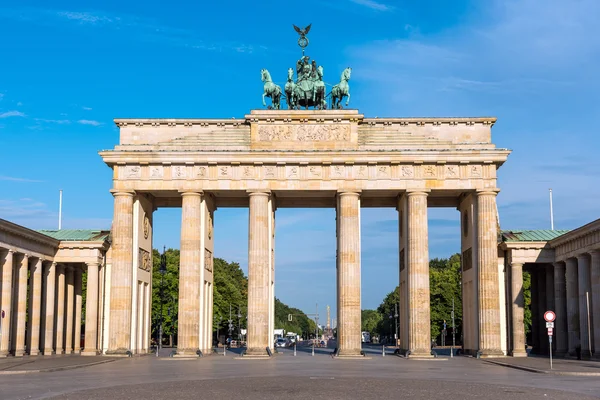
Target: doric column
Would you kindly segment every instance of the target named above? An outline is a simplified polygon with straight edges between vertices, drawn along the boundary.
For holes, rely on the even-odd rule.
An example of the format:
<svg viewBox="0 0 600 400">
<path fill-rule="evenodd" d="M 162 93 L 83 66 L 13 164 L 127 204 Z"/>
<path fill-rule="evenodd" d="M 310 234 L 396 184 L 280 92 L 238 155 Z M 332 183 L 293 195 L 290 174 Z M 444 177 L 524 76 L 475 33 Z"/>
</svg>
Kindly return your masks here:
<svg viewBox="0 0 600 400">
<path fill-rule="evenodd" d="M 338 221 L 338 275 L 338 317 L 337 343 L 339 356 L 349 356 L 360 355 L 362 342 L 361 335 L 361 266 L 360 261 L 361 257 L 360 238 L 360 194 L 356 192 L 339 192 L 338 197 L 337 215 Z"/>
<path fill-rule="evenodd" d="M 266 348 L 271 347 L 273 334 L 269 330 L 270 279 L 269 262 L 271 256 L 270 252 L 269 217 L 270 213 L 269 204 L 270 192 L 250 192 L 249 197 L 249 233 L 248 256 L 248 314 L 247 355 L 266 355 Z"/>
<path fill-rule="evenodd" d="M 65 326 L 65 350 L 66 354 L 71 354 L 73 351 L 73 337 L 74 315 L 74 271 L 72 266 L 68 266 L 66 270 L 66 303 Z"/>
<path fill-rule="evenodd" d="M 201 207 L 202 193 L 186 192 L 182 194 L 182 216 L 179 285 L 178 344 L 177 354 L 183 356 L 195 356 L 200 347 L 199 339 L 200 319 L 200 285 L 204 283 L 200 281 L 201 275 L 201 255 L 203 254 L 201 246 Z"/>
<path fill-rule="evenodd" d="M 479 325 L 479 351 L 482 356 L 499 356 L 503 355 L 501 348 L 499 285 L 497 238 L 497 213 L 496 202 L 497 190 L 484 190 L 477 192 L 477 219 L 478 271 L 478 295 Z"/>
<path fill-rule="evenodd" d="M 114 192 L 114 212 L 112 232 L 112 256 L 110 302 L 109 342 L 106 354 L 111 355 L 123 355 L 130 351 L 131 341 L 132 290 L 133 262 L 133 192 Z"/>
<path fill-rule="evenodd" d="M 600 358 L 600 250 L 590 250 L 591 262 L 591 276 L 592 300 L 591 298 L 593 314 L 593 330 L 594 336 L 593 340 L 594 348 L 594 354 L 595 358 Z"/>
<path fill-rule="evenodd" d="M 408 229 L 407 270 L 408 302 L 408 348 L 411 356 L 423 356 L 427 357 L 431 355 L 430 310 L 429 262 L 428 243 L 427 191 L 407 191 L 408 213 L 407 217 Z"/>
<path fill-rule="evenodd" d="M 568 350 L 567 310 L 566 295 L 565 266 L 564 262 L 554 263 L 554 290 L 555 312 L 556 316 L 554 341 L 556 342 L 556 356 L 564 356 Z"/>
<path fill-rule="evenodd" d="M 590 257 L 586 254 L 577 256 L 578 270 L 578 287 L 579 309 L 579 320 L 581 352 L 583 357 L 589 358 L 591 354 L 591 350 L 590 346 L 591 342 L 590 327 L 588 323 L 588 312 L 591 318 L 591 304 L 592 300 L 590 268 Z"/>
<path fill-rule="evenodd" d="M 567 307 L 568 349 L 569 355 L 575 355 L 576 347 L 580 345 L 579 334 L 579 317 L 578 282 L 577 259 L 573 258 L 566 259 L 566 285 Z"/>
<path fill-rule="evenodd" d="M 27 339 L 28 349 L 28 353 L 33 356 L 39 354 L 40 325 L 41 309 L 41 300 L 43 259 L 38 258 L 31 264 L 30 279 L 29 310 Z"/>
<path fill-rule="evenodd" d="M 532 313 L 532 318 L 535 318 L 539 320 L 540 328 L 538 331 L 539 342 L 540 344 L 539 350 L 539 354 L 548 354 L 549 345 L 548 340 L 547 334 L 547 330 L 545 326 L 545 321 L 543 317 L 546 310 L 547 312 L 546 297 L 546 270 L 544 265 L 537 267 L 538 272 L 537 275 L 538 284 L 538 288 L 539 294 L 537 298 L 538 302 L 538 315 L 533 315 Z"/>
<path fill-rule="evenodd" d="M 59 264 L 56 266 L 57 280 L 56 312 L 56 321 L 55 325 L 56 329 L 55 338 L 56 338 L 55 345 L 55 354 L 65 354 L 64 337 L 64 323 L 65 319 L 64 315 L 65 311 L 65 268 L 63 264 Z"/>
<path fill-rule="evenodd" d="M 45 323 L 43 328 L 44 340 L 44 344 L 43 355 L 50 355 L 54 354 L 54 346 L 53 348 L 55 330 L 54 325 L 55 313 L 56 279 L 56 263 L 52 262 L 48 266 L 45 272 L 44 277 L 46 282 Z"/>
<path fill-rule="evenodd" d="M 5 314 L 5 318 L 3 319 L 0 334 L 1 334 L 0 343 L 0 357 L 6 357 L 9 353 L 9 342 L 11 330 L 12 312 L 12 297 L 13 291 L 12 286 L 14 262 L 13 256 L 14 254 L 13 250 L 7 250 L 4 256 L 2 264 L 2 280 L 0 288 L 1 292 L 1 301 L 0 305 Z"/>
<path fill-rule="evenodd" d="M 75 306 L 74 336 L 73 341 L 74 353 L 79 354 L 81 353 L 81 333 L 82 311 L 82 272 L 80 267 L 77 267 L 74 272 L 74 284 Z"/>
<path fill-rule="evenodd" d="M 99 285 L 98 279 L 99 275 L 99 264 L 96 262 L 87 264 L 87 276 L 86 299 L 85 333 L 84 348 L 82 355 L 89 356 L 89 355 L 93 356 L 98 354 L 97 344 L 98 332 L 98 317 Z"/>
<path fill-rule="evenodd" d="M 511 276 L 512 318 L 512 346 L 511 353 L 513 357 L 527 357 L 525 346 L 524 312 L 523 276 L 523 263 L 511 262 Z"/>
<path fill-rule="evenodd" d="M 18 297 L 16 321 L 16 331 L 14 348 L 15 348 L 14 356 L 23 356 L 25 353 L 25 333 L 26 323 L 27 301 L 27 290 L 29 255 L 23 255 L 18 268 Z"/>
</svg>

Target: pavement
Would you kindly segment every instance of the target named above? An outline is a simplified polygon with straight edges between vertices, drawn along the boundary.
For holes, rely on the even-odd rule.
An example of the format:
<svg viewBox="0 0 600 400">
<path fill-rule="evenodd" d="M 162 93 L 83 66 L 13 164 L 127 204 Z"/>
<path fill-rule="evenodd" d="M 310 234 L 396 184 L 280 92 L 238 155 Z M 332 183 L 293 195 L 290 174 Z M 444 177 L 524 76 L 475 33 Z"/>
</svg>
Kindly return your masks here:
<svg viewBox="0 0 600 400">
<path fill-rule="evenodd" d="M 595 376 L 600 377 L 600 361 L 586 361 L 570 359 L 554 358 L 552 368 L 550 370 L 550 361 L 549 357 L 533 356 L 527 357 L 510 357 L 494 359 L 485 359 L 486 362 L 530 372 L 570 376 Z"/>
<path fill-rule="evenodd" d="M 43 372 L 50 372 L 84 367 L 116 361 L 118 359 L 99 356 L 87 356 L 83 357 L 79 355 L 59 355 L 43 356 L 38 356 L 10 357 L 0 359 L 0 375 L 6 375 L 30 373 Z"/>
<path fill-rule="evenodd" d="M 168 357 L 169 349 L 164 349 L 159 358 L 152 356 L 112 359 L 107 363 L 45 373 L 26 373 L 0 376 L 0 399 L 107 399 L 115 400 L 136 398 L 153 399 L 241 398 L 248 399 L 350 399 L 354 398 L 445 399 L 449 398 L 498 400 L 503 399 L 570 399 L 587 400 L 600 398 L 600 379 L 586 376 L 566 376 L 537 373 L 506 367 L 470 357 L 442 357 L 430 360 L 413 360 L 395 356 L 391 348 L 383 358 L 381 346 L 364 346 L 367 357 L 347 360 L 334 359 L 330 355 L 332 349 L 316 348 L 314 357 L 311 347 L 298 347 L 294 357 L 293 349 L 286 348 L 272 358 L 264 360 L 240 360 L 238 348 L 197 359 L 177 359 Z M 0 360 L 0 369 L 12 363 L 14 371 L 25 366 L 17 367 L 18 359 Z M 63 356 L 65 365 L 73 367 L 75 358 L 88 359 L 87 357 Z M 56 365 L 63 362 L 58 355 L 55 362 L 42 360 L 38 362 Z M 104 356 L 96 359 L 107 360 Z"/>
</svg>

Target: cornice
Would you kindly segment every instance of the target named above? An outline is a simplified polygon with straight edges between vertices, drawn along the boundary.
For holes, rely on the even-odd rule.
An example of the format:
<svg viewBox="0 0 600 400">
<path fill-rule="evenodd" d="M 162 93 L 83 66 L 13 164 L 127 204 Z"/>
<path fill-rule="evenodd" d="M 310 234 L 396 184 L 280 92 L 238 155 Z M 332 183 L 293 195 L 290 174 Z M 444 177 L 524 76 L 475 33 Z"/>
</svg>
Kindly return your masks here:
<svg viewBox="0 0 600 400">
<path fill-rule="evenodd" d="M 56 249 L 58 248 L 60 242 L 58 240 L 38 232 L 22 226 L 18 225 L 6 220 L 0 219 L 0 231 L 4 231 L 10 234 L 35 242 L 52 247 Z"/>
<path fill-rule="evenodd" d="M 587 224 L 562 235 L 548 242 L 554 248 L 558 247 L 567 243 L 575 241 L 583 237 L 596 232 L 600 230 L 600 218 Z"/>
</svg>

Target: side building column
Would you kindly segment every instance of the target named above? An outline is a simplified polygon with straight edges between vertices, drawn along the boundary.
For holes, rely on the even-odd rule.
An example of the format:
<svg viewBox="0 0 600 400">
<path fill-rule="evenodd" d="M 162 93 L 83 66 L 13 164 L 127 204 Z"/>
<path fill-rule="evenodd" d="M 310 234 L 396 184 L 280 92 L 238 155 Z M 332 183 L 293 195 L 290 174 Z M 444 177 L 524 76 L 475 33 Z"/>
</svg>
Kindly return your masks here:
<svg viewBox="0 0 600 400">
<path fill-rule="evenodd" d="M 37 258 L 31 267 L 30 276 L 29 307 L 29 315 L 27 327 L 28 330 L 27 335 L 28 340 L 27 341 L 28 354 L 34 356 L 39 354 L 40 334 L 41 301 L 43 259 Z"/>
<path fill-rule="evenodd" d="M 18 268 L 18 285 L 17 308 L 15 332 L 16 332 L 15 339 L 15 343 L 13 344 L 15 356 L 23 356 L 25 353 L 25 337 L 26 323 L 27 303 L 28 273 L 29 256 L 25 254 L 21 259 Z"/>
<path fill-rule="evenodd" d="M 482 357 L 492 356 L 502 356 L 501 344 L 500 305 L 497 240 L 497 228 L 498 224 L 496 202 L 497 190 L 484 190 L 477 192 L 477 219 L 478 273 L 478 299 L 479 321 L 479 352 Z"/>
<path fill-rule="evenodd" d="M 554 290 L 555 312 L 556 316 L 555 325 L 555 333 L 554 337 L 556 344 L 556 356 L 561 357 L 567 354 L 568 348 L 567 312 L 566 293 L 565 268 L 564 262 L 554 263 Z"/>
<path fill-rule="evenodd" d="M 201 206 L 202 194 L 195 192 L 184 192 L 182 196 L 182 211 L 180 265 L 179 284 L 178 341 L 177 356 L 196 356 L 200 346 L 200 326 L 201 308 L 200 299 L 201 271 L 201 255 L 203 254 L 201 246 Z"/>
<path fill-rule="evenodd" d="M 337 201 L 338 237 L 337 255 L 338 259 L 337 284 L 338 291 L 337 330 L 337 336 L 338 356 L 360 356 L 362 343 L 361 334 L 361 274 L 360 221 L 360 192 L 339 192 Z"/>
<path fill-rule="evenodd" d="M 75 305 L 74 336 L 73 340 L 74 354 L 81 354 L 81 333 L 82 311 L 82 272 L 81 267 L 78 266 L 74 272 L 74 285 Z"/>
<path fill-rule="evenodd" d="M 133 257 L 133 192 L 113 192 L 114 198 L 114 211 L 112 235 L 113 235 L 110 295 L 110 316 L 107 355 L 125 355 L 130 352 L 131 338 L 132 295 Z"/>
<path fill-rule="evenodd" d="M 591 309 L 588 309 L 588 297 L 589 299 L 589 306 L 591 307 L 592 298 L 591 287 L 590 264 L 590 257 L 586 254 L 577 256 L 578 272 L 578 287 L 579 309 L 579 323 L 581 352 L 582 358 L 591 358 L 592 354 L 590 328 L 588 321 L 588 314 L 589 312 L 591 317 Z"/>
<path fill-rule="evenodd" d="M 408 211 L 407 220 L 408 224 L 407 275 L 408 303 L 408 350 L 411 357 L 431 357 L 430 306 L 430 289 L 429 266 L 428 237 L 427 200 L 428 192 L 421 190 L 407 191 L 407 205 Z"/>
<path fill-rule="evenodd" d="M 513 357 L 527 357 L 525 346 L 524 310 L 523 276 L 523 263 L 511 262 L 511 286 L 512 308 L 511 317 L 512 315 L 512 333 L 511 342 L 512 346 L 511 353 Z"/>
<path fill-rule="evenodd" d="M 71 265 L 67 267 L 66 276 L 66 303 L 65 330 L 65 350 L 66 354 L 72 354 L 73 350 L 73 339 L 74 317 L 74 269 Z"/>
<path fill-rule="evenodd" d="M 269 314 L 271 306 L 269 296 L 271 292 L 270 267 L 271 252 L 270 247 L 271 240 L 269 223 L 271 210 L 269 208 L 270 192 L 250 192 L 249 197 L 249 233 L 248 256 L 248 317 L 247 340 L 247 354 L 257 356 L 267 356 L 266 347 L 272 347 L 273 332 L 269 332 L 270 320 Z"/>
<path fill-rule="evenodd" d="M 590 250 L 591 262 L 591 278 L 592 300 L 591 298 L 593 314 L 593 336 L 594 357 L 598 359 L 600 358 L 600 250 Z"/>
<path fill-rule="evenodd" d="M 56 302 L 55 343 L 55 354 L 65 354 L 64 337 L 64 328 L 65 296 L 65 266 L 62 264 L 57 264 L 57 283 Z"/>
<path fill-rule="evenodd" d="M 4 254 L 2 262 L 2 280 L 0 284 L 1 295 L 0 300 L 0 306 L 5 313 L 5 317 L 2 323 L 0 334 L 1 334 L 0 343 L 0 357 L 7 357 L 10 351 L 9 347 L 11 332 L 11 324 L 13 313 L 12 307 L 13 295 L 13 280 L 14 258 L 14 251 L 9 249 Z"/>
<path fill-rule="evenodd" d="M 98 341 L 98 312 L 99 290 L 99 284 L 98 280 L 99 276 L 99 263 L 87 263 L 86 309 L 85 322 L 85 330 L 84 349 L 81 354 L 85 356 L 94 356 L 98 354 L 98 349 L 97 345 Z"/>
<path fill-rule="evenodd" d="M 44 278 L 46 283 L 45 286 L 45 316 L 44 324 L 42 328 L 42 333 L 44 336 L 44 342 L 43 355 L 50 355 L 54 354 L 54 345 L 53 347 L 55 330 L 55 307 L 56 285 L 56 263 L 50 262 L 44 274 Z"/>
<path fill-rule="evenodd" d="M 566 284 L 567 306 L 568 347 L 568 353 L 572 356 L 576 356 L 576 348 L 580 346 L 579 329 L 579 312 L 578 289 L 578 282 L 577 259 L 573 258 L 566 259 Z"/>
</svg>

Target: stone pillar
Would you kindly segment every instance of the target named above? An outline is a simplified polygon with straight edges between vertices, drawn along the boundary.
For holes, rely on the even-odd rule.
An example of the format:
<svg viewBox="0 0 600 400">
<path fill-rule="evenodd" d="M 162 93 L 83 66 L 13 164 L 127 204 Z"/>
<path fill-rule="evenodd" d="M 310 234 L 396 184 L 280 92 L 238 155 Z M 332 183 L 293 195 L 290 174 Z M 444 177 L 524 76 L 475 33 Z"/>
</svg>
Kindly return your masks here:
<svg viewBox="0 0 600 400">
<path fill-rule="evenodd" d="M 568 348 L 567 312 L 566 292 L 565 271 L 565 264 L 562 262 L 554 263 L 554 290 L 555 312 L 556 316 L 555 323 L 554 340 L 556 344 L 556 356 L 562 356 L 566 355 Z"/>
<path fill-rule="evenodd" d="M 566 285 L 567 307 L 568 346 L 568 353 L 573 356 L 576 354 L 576 347 L 580 345 L 579 334 L 579 313 L 578 290 L 578 282 L 577 259 L 573 258 L 566 259 Z"/>
<path fill-rule="evenodd" d="M 112 232 L 112 262 L 111 271 L 110 306 L 109 339 L 106 355 L 125 355 L 130 351 L 131 337 L 132 296 L 133 256 L 133 192 L 114 192 L 114 212 Z"/>
<path fill-rule="evenodd" d="M 592 338 L 590 334 L 590 330 L 591 326 L 588 323 L 588 311 L 591 321 L 591 308 L 588 310 L 588 296 L 589 298 L 589 306 L 591 307 L 592 297 L 591 288 L 590 263 L 590 257 L 586 254 L 577 256 L 578 270 L 578 287 L 580 340 L 582 357 L 591 358 L 592 349 L 590 347 Z"/>
<path fill-rule="evenodd" d="M 54 322 L 55 314 L 54 310 L 55 306 L 55 298 L 56 292 L 55 288 L 56 272 L 56 263 L 52 262 L 48 266 L 45 272 L 44 277 L 46 283 L 45 288 L 46 286 L 45 317 L 45 322 L 42 331 L 44 335 L 44 344 L 43 355 L 50 355 L 54 354 L 53 342 L 54 340 Z"/>
<path fill-rule="evenodd" d="M 600 250 L 590 250 L 591 262 L 591 277 L 592 299 L 591 299 L 593 314 L 593 338 L 594 358 L 600 358 Z"/>
<path fill-rule="evenodd" d="M 82 272 L 80 266 L 75 269 L 74 283 L 75 305 L 74 337 L 73 339 L 74 349 L 75 354 L 81 354 L 81 333 L 82 311 Z"/>
<path fill-rule="evenodd" d="M 199 335 L 200 331 L 200 299 L 201 271 L 201 256 L 203 252 L 201 246 L 201 206 L 202 194 L 194 192 L 184 192 L 182 196 L 181 248 L 180 255 L 178 333 L 178 343 L 177 356 L 196 356 L 196 352 L 200 349 Z"/>
<path fill-rule="evenodd" d="M 533 316 L 539 315 L 539 290 L 538 277 L 539 271 L 535 268 L 530 268 L 530 280 L 531 284 L 530 288 L 531 302 L 531 313 L 532 317 L 531 334 L 531 343 L 532 347 L 531 352 L 534 354 L 539 353 L 540 349 L 539 333 L 540 329 L 540 319 Z"/>
<path fill-rule="evenodd" d="M 339 222 L 338 241 L 338 291 L 337 295 L 339 307 L 337 311 L 338 319 L 337 342 L 339 356 L 355 356 L 360 355 L 362 342 L 361 333 L 361 273 L 360 224 L 360 194 L 356 192 L 339 192 L 338 196 L 337 217 Z"/>
<path fill-rule="evenodd" d="M 258 356 L 267 355 L 266 348 L 272 346 L 273 333 L 268 331 L 270 323 L 269 313 L 270 305 L 270 273 L 269 269 L 271 253 L 270 248 L 269 217 L 270 213 L 269 204 L 270 192 L 251 192 L 249 206 L 249 234 L 248 257 L 248 317 L 247 340 L 247 354 Z"/>
<path fill-rule="evenodd" d="M 408 213 L 407 218 L 408 226 L 407 271 L 408 301 L 408 348 L 410 356 L 423 357 L 431 357 L 430 308 L 430 302 L 428 236 L 427 201 L 428 192 L 424 191 L 407 191 Z"/>
<path fill-rule="evenodd" d="M 16 331 L 14 349 L 15 349 L 14 356 L 23 356 L 25 353 L 25 332 L 26 324 L 27 302 L 28 273 L 29 255 L 23 255 L 18 269 L 18 291 L 17 302 Z"/>
<path fill-rule="evenodd" d="M 68 266 L 66 272 L 66 303 L 65 326 L 65 353 L 70 355 L 73 351 L 73 336 L 74 314 L 74 272 L 72 266 Z"/>
<path fill-rule="evenodd" d="M 2 322 L 0 345 L 0 357 L 7 357 L 9 353 L 9 341 L 11 332 L 12 310 L 13 279 L 14 257 L 13 259 L 14 254 L 13 250 L 7 250 L 2 263 L 2 279 L 0 288 L 1 292 L 0 306 L 5 313 L 5 317 Z"/>
<path fill-rule="evenodd" d="M 56 329 L 55 338 L 56 338 L 55 345 L 55 350 L 56 354 L 65 354 L 64 337 L 64 328 L 65 296 L 65 267 L 61 264 L 57 264 L 57 285 L 56 308 L 56 321 L 55 325 Z"/>
<path fill-rule="evenodd" d="M 500 306 L 498 260 L 497 214 L 496 201 L 497 192 L 493 190 L 484 190 L 477 192 L 477 234 L 478 256 L 478 291 L 479 329 L 479 351 L 482 357 L 504 355 L 501 349 Z"/>
<path fill-rule="evenodd" d="M 524 310 L 523 277 L 523 264 L 521 263 L 511 262 L 511 286 L 512 308 L 511 312 L 512 320 L 512 336 L 511 341 L 512 345 L 511 354 L 514 357 L 527 357 L 525 346 Z"/>
<path fill-rule="evenodd" d="M 42 279 L 43 259 L 37 258 L 31 267 L 30 276 L 29 310 L 27 337 L 28 351 L 29 355 L 35 356 L 39 354 L 40 332 L 41 302 Z"/>
<path fill-rule="evenodd" d="M 538 333 L 539 341 L 540 345 L 538 354 L 549 354 L 549 346 L 547 334 L 547 330 L 545 326 L 545 321 L 543 317 L 544 314 L 547 309 L 546 300 L 547 296 L 546 289 L 546 270 L 545 266 L 538 266 L 538 272 L 537 276 L 538 282 L 538 288 L 539 294 L 537 298 L 538 302 L 538 312 L 536 316 L 532 314 L 532 318 L 538 319 L 539 323 L 539 328 Z"/>
<path fill-rule="evenodd" d="M 88 356 L 93 356 L 98 354 L 98 350 L 97 346 L 98 340 L 98 318 L 99 286 L 98 278 L 99 276 L 99 265 L 97 262 L 87 264 L 86 310 L 85 323 L 85 332 L 84 349 L 81 355 Z"/>
</svg>

